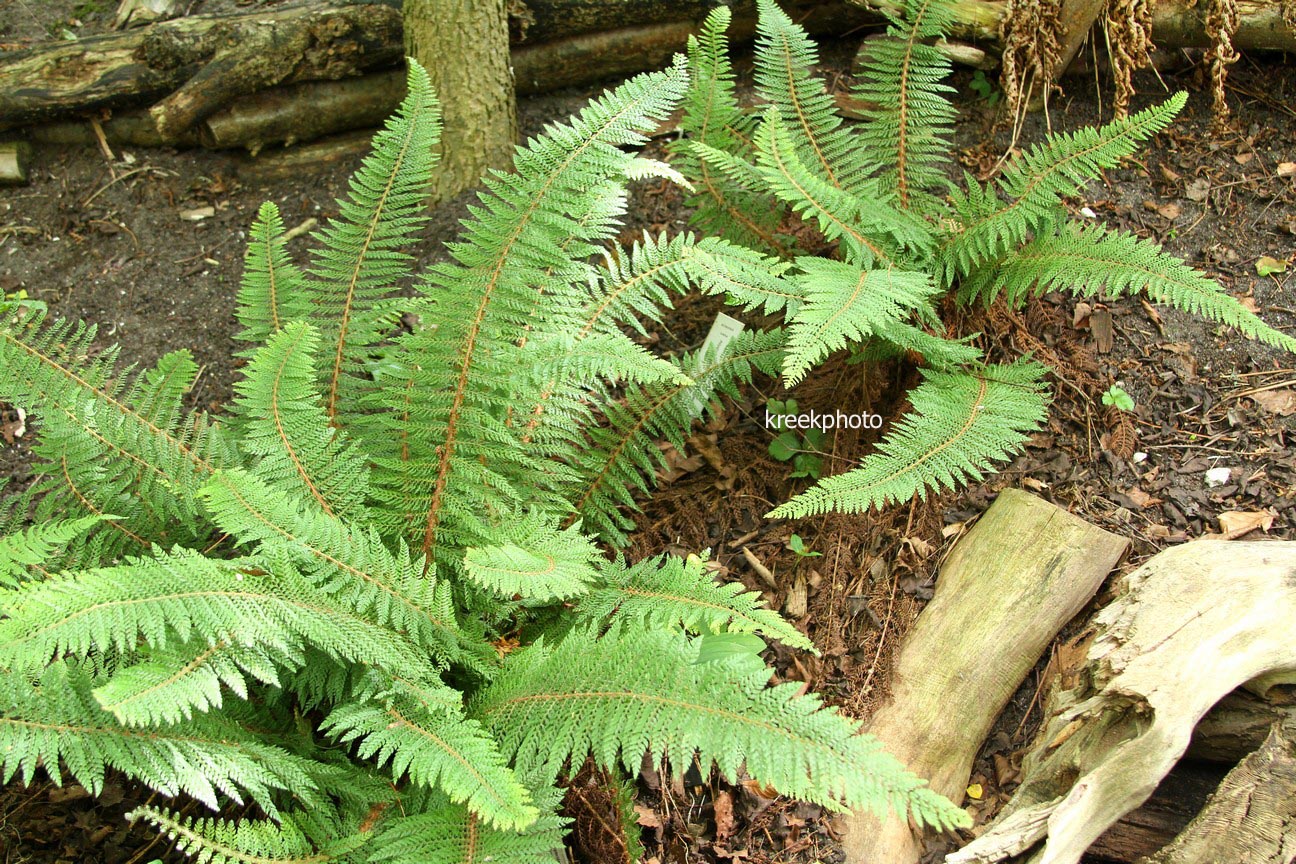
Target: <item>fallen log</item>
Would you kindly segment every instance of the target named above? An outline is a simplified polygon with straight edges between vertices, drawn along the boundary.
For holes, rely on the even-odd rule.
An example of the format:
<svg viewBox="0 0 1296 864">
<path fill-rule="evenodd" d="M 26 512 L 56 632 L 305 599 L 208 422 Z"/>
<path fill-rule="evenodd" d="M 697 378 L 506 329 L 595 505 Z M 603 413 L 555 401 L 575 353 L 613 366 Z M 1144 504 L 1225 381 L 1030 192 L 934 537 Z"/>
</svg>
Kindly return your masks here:
<svg viewBox="0 0 1296 864">
<path fill-rule="evenodd" d="M 968 534 L 954 548 L 940 571 L 934 596 L 909 633 L 892 674 L 891 700 L 869 720 L 865 729 L 939 793 L 961 801 L 976 754 L 998 715 L 1056 634 L 1089 601 L 1128 547 L 1128 541 L 1094 526 L 1026 492 L 1006 489 Z M 854 864 L 907 864 L 920 860 L 920 839 L 906 824 L 860 812 L 849 815 L 844 843 L 847 862 Z"/>
<path fill-rule="evenodd" d="M 70 42 L 46 44 L 0 56 L 0 130 L 67 115 L 121 107 L 165 97 L 158 115 L 164 139 L 219 109 L 235 96 L 272 85 L 311 80 L 333 80 L 398 63 L 403 56 L 399 0 L 376 0 L 366 3 L 334 3 L 279 7 L 257 13 L 188 17 Z"/>
<path fill-rule="evenodd" d="M 1263 695 L 1276 684 L 1296 683 L 1296 641 L 1291 640 L 1291 622 L 1296 619 L 1296 544 L 1280 542 L 1216 542 L 1192 542 L 1161 552 L 1123 580 L 1124 593 L 1093 619 L 1083 669 L 1047 698 L 1044 724 L 1022 766 L 1022 784 L 992 825 L 972 843 L 946 858 L 946 864 L 988 864 L 1022 857 L 1030 864 L 1076 864 L 1099 835 L 1146 799 L 1188 748 L 1194 727 L 1213 705 L 1239 686 Z"/>
</svg>

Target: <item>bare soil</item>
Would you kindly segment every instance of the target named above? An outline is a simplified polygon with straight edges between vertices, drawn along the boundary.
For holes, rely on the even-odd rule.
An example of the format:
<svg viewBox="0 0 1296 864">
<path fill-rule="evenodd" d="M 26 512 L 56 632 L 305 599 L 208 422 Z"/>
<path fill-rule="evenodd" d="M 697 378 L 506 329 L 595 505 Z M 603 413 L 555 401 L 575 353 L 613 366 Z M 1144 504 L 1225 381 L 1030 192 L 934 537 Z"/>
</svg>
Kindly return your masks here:
<svg viewBox="0 0 1296 864">
<path fill-rule="evenodd" d="M 1019 313 L 1000 308 L 961 316 L 955 327 L 977 333 L 992 357 L 1033 352 L 1056 367 L 1054 417 L 1021 456 L 980 486 L 878 513 L 774 523 L 761 515 L 807 485 L 767 453 L 771 433 L 757 420 L 767 397 L 784 395 L 777 383 L 760 379 L 724 417 L 696 434 L 660 492 L 645 504 L 631 554 L 710 548 L 724 575 L 765 593 L 773 607 L 789 610 L 824 653 L 818 658 L 774 647 L 779 678 L 801 681 L 861 718 L 885 695 L 888 664 L 932 588 L 943 554 L 1002 488 L 1019 485 L 1134 541 L 1131 566 L 1166 545 L 1225 531 L 1253 513 L 1272 536 L 1293 539 L 1296 469 L 1287 437 L 1296 433 L 1296 361 L 1208 322 L 1132 299 L 1086 304 L 1049 294 Z M 276 181 L 262 180 L 255 163 L 235 153 L 147 150 L 39 149 L 30 186 L 0 189 L 0 290 L 42 300 L 60 315 L 99 323 L 99 344 L 119 344 L 123 357 L 147 365 L 168 351 L 188 348 L 204 368 L 189 402 L 219 411 L 237 378 L 232 313 L 246 230 L 262 200 L 276 201 L 289 227 L 331 217 L 358 156 Z M 1163 75 L 1168 88 L 1193 91 L 1183 117 L 1140 156 L 1071 204 L 1165 245 L 1213 276 L 1280 330 L 1296 329 L 1296 176 L 1279 176 L 1278 165 L 1296 161 L 1296 64 L 1289 58 L 1242 59 L 1231 79 L 1232 130 L 1212 133 L 1209 100 L 1192 66 Z M 638 806 L 649 861 L 839 861 L 838 823 L 814 807 L 768 798 L 758 787 L 729 785 L 690 772 L 680 779 L 645 777 Z M 115 780 L 99 800 L 40 779 L 0 789 L 0 861 L 27 864 L 168 860 L 165 845 L 121 817 L 149 793 Z M 833 361 L 793 392 L 803 410 L 867 410 L 898 418 L 915 371 L 900 364 L 875 368 Z M 964 803 L 988 819 L 1012 790 L 1012 773 L 992 768 L 996 752 L 1013 766 L 1030 739 L 1037 681 L 1030 680 L 1009 707 L 974 776 L 984 795 Z M 40 38 L 80 14 L 105 18 L 105 4 L 0 0 L 0 44 Z M 987 173 L 1010 144 L 962 73 L 958 148 L 968 171 Z M 637 190 L 626 234 L 684 230 L 688 215 L 676 188 L 652 183 Z M 719 306 L 686 299 L 653 337 L 660 351 L 698 346 Z M 1059 130 L 1108 119 L 1091 83 L 1072 80 L 1051 105 L 1048 121 Z M 0 475 L 19 485 L 30 479 L 28 442 L 5 407 Z M 438 259 L 463 212 L 467 196 L 439 207 L 417 251 L 424 267 Z M 525 135 L 579 107 L 589 91 L 527 99 L 520 108 Z M 842 432 L 825 455 L 829 471 L 840 470 L 871 448 L 874 438 Z M 584 778 L 568 801 L 581 827 L 606 803 Z M 621 851 L 585 829 L 581 860 L 615 861 Z M 827 51 L 834 86 L 846 87 L 849 45 Z M 1136 402 L 1132 415 L 1109 410 L 1099 397 L 1116 384 Z M 1260 277 L 1254 264 L 1264 255 L 1290 264 L 1286 272 Z M 1020 134 L 1022 146 L 1039 140 L 1046 119 L 1035 115 Z M 1156 77 L 1142 78 L 1143 105 L 1165 93 Z M 772 586 L 749 565 L 744 548 L 774 574 Z M 817 556 L 800 556 L 787 546 L 794 531 Z M 1227 480 L 1211 487 L 1207 471 L 1229 468 Z M 803 586 L 807 605 L 788 602 Z"/>
</svg>

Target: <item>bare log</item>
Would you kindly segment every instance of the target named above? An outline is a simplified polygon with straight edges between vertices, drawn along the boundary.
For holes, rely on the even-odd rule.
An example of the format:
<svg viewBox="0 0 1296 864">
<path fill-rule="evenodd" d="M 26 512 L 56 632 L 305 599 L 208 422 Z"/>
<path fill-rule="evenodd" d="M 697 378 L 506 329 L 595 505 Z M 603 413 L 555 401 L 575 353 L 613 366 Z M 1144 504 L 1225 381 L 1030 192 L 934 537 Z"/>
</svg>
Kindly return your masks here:
<svg viewBox="0 0 1296 864">
<path fill-rule="evenodd" d="M 1141 806 L 1123 817 L 1092 844 L 1086 855 L 1104 860 L 1131 864 L 1162 849 L 1187 827 L 1219 784 L 1227 770 L 1221 766 L 1180 762 L 1159 785 L 1151 797 Z"/>
<path fill-rule="evenodd" d="M 1188 747 L 1194 727 L 1213 705 L 1241 685 L 1261 695 L 1277 684 L 1296 683 L 1296 643 L 1291 638 L 1291 622 L 1296 619 L 1296 542 L 1192 542 L 1159 553 L 1123 580 L 1124 593 L 1094 619 L 1084 667 L 1069 686 L 1050 695 L 1039 736 L 1023 764 L 1023 783 L 995 822 L 972 843 L 946 858 L 946 864 L 989 864 L 1028 853 L 1028 864 L 1077 864 L 1092 842 L 1119 818 L 1144 802 Z"/>
<path fill-rule="evenodd" d="M 1275 686 L 1263 698 L 1245 690 L 1237 690 L 1218 703 L 1195 728 L 1187 754 L 1188 758 L 1233 765 L 1261 746 L 1274 726 L 1280 727 L 1288 738 L 1296 741 L 1296 688 Z"/>
<path fill-rule="evenodd" d="M 30 145 L 22 141 L 13 141 L 9 142 L 0 142 L 0 185 L 14 185 L 28 183 L 28 168 L 31 150 Z"/>
<path fill-rule="evenodd" d="M 865 728 L 939 793 L 961 801 L 976 753 L 1002 709 L 1060 628 L 1088 602 L 1128 547 L 1128 542 L 1026 492 L 1006 489 L 950 555 L 940 572 L 935 594 L 909 634 L 892 675 L 891 701 L 877 712 Z M 904 824 L 862 812 L 849 815 L 845 842 L 846 860 L 855 864 L 906 864 L 920 860 L 920 839 Z"/>
</svg>

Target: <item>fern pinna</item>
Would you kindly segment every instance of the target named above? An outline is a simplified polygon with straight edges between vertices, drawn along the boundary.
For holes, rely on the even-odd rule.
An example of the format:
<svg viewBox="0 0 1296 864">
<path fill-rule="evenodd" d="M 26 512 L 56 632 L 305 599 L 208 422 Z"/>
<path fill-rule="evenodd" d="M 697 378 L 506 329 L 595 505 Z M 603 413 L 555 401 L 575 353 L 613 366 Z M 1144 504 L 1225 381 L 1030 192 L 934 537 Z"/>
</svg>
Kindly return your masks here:
<svg viewBox="0 0 1296 864">
<path fill-rule="evenodd" d="M 40 420 L 39 481 L 6 509 L 0 564 L 0 776 L 30 781 L 39 771 L 98 793 L 110 768 L 142 781 L 164 797 L 133 812 L 198 861 L 550 861 L 563 836 L 558 781 L 590 757 L 605 769 L 637 771 L 645 755 L 683 767 L 696 758 L 826 806 L 889 808 L 920 823 L 951 827 L 966 819 L 837 714 L 787 685 L 768 688 L 769 672 L 755 654 L 703 651 L 718 639 L 759 636 L 810 649 L 804 636 L 738 586 L 717 584 L 700 558 L 612 559 L 600 542 L 624 540 L 623 505 L 652 481 L 661 458 L 655 439 L 679 437 L 716 398 L 753 373 L 819 356 L 797 329 L 747 334 L 723 349 L 668 359 L 651 355 L 626 335 L 688 288 L 727 295 L 739 304 L 792 315 L 819 315 L 819 293 L 785 277 L 786 264 L 720 237 L 651 238 L 603 257 L 625 209 L 627 179 L 677 173 L 631 152 L 684 95 L 684 64 L 630 81 L 519 149 L 514 172 L 492 174 L 448 261 L 417 277 L 401 244 L 419 230 L 439 124 L 427 76 L 413 66 L 406 98 L 355 177 L 337 220 L 319 232 L 320 251 L 302 268 L 289 257 L 277 209 L 265 204 L 253 228 L 237 308 L 248 361 L 228 412 L 217 419 L 182 409 L 197 368 L 182 351 L 141 372 L 119 368 L 114 350 L 100 350 L 94 328 L 50 320 L 34 303 L 5 305 L 0 333 L 0 398 L 23 406 Z M 183 815 L 164 799 L 183 794 L 206 806 L 207 815 Z M 896 282 L 897 309 L 913 310 L 930 292 L 905 297 Z M 398 311 L 417 313 L 413 333 L 393 327 Z"/>
<path fill-rule="evenodd" d="M 921 357 L 924 379 L 908 397 L 913 409 L 856 468 L 826 479 L 771 511 L 775 517 L 797 517 L 827 511 L 858 512 L 978 480 L 1009 456 L 1044 422 L 1048 403 L 1044 367 L 1034 363 L 987 364 L 972 345 L 946 337 L 935 308 L 949 292 L 958 303 L 1022 302 L 1030 295 L 1061 289 L 1083 296 L 1137 291 L 1287 350 L 1296 350 L 1296 340 L 1266 325 L 1208 278 L 1149 242 L 1102 226 L 1071 222 L 1061 201 L 1168 125 L 1185 102 L 1183 93 L 1127 119 L 1050 138 L 1011 161 L 997 180 L 984 184 L 968 176 L 962 189 L 950 181 L 952 120 L 948 61 L 935 45 L 953 21 L 953 0 L 902 0 L 883 37 L 866 42 L 855 94 L 868 107 L 858 128 L 850 128 L 837 113 L 822 79 L 813 74 L 817 48 L 772 0 L 760 0 L 755 82 L 767 106 L 746 113 L 739 108 L 724 37 L 731 13 L 715 9 L 689 47 L 691 82 L 676 155 L 679 168 L 696 187 L 697 225 L 755 245 L 784 261 L 783 281 L 797 298 L 784 312 L 787 341 L 781 371 L 788 386 L 799 382 L 813 365 L 842 348 Z M 776 231 L 781 213 L 770 210 L 771 195 L 837 245 L 834 260 L 805 256 Z"/>
</svg>

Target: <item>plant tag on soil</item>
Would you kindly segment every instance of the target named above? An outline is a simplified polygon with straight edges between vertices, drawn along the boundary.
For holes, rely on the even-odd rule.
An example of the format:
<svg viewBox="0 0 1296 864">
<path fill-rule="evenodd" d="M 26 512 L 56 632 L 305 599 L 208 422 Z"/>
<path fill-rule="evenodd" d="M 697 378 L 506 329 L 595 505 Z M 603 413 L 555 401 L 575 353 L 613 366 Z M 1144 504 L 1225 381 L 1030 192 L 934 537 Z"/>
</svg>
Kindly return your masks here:
<svg viewBox="0 0 1296 864">
<path fill-rule="evenodd" d="M 716 317 L 697 355 L 699 368 L 704 365 L 723 354 L 730 342 L 743 332 L 745 325 L 740 321 L 720 312 Z M 691 413 L 695 416 L 700 416 L 706 404 L 702 395 L 695 395 Z"/>
</svg>

